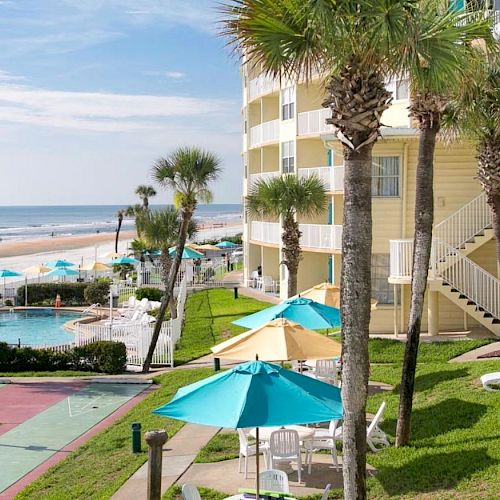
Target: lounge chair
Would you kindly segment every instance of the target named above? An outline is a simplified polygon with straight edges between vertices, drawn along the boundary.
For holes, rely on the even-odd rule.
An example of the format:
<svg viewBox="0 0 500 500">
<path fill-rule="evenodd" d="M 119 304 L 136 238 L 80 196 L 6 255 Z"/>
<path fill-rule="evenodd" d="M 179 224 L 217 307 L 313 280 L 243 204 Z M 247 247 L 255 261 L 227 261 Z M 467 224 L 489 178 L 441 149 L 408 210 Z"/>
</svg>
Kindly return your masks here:
<svg viewBox="0 0 500 500">
<path fill-rule="evenodd" d="M 189 484 L 184 484 L 182 487 L 182 496 L 183 500 L 201 500 L 201 497 L 198 490 L 196 486 Z"/>
<path fill-rule="evenodd" d="M 495 392 L 500 390 L 500 372 L 489 373 L 484 375 L 480 377 L 481 382 L 483 386 L 486 391 Z"/>
</svg>

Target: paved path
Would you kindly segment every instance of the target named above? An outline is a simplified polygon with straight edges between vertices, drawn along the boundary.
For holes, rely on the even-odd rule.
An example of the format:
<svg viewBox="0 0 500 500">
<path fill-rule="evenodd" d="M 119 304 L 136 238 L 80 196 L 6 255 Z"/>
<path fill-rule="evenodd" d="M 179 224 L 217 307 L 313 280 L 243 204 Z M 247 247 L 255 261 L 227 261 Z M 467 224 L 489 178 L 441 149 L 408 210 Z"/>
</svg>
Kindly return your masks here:
<svg viewBox="0 0 500 500">
<path fill-rule="evenodd" d="M 495 342 L 480 347 L 471 351 L 469 351 L 457 357 L 450 360 L 450 362 L 456 363 L 460 362 L 477 361 L 492 361 L 499 358 L 478 358 L 479 356 L 500 350 L 500 342 Z"/>
</svg>

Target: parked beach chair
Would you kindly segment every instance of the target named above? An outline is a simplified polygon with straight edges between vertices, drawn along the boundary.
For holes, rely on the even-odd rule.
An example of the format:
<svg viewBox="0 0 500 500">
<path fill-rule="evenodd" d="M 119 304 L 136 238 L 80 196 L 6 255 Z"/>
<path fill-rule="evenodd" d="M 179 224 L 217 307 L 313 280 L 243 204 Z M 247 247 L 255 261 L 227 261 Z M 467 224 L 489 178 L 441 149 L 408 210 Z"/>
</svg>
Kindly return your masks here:
<svg viewBox="0 0 500 500">
<path fill-rule="evenodd" d="M 239 445 L 240 449 L 239 451 L 238 472 L 242 473 L 241 472 L 241 462 L 244 457 L 244 468 L 245 480 L 248 476 L 248 456 L 255 456 L 256 452 L 256 444 L 250 444 L 248 440 L 248 435 L 245 429 L 237 429 L 238 434 L 239 438 Z M 261 443 L 263 444 L 259 444 L 259 452 L 263 453 L 265 463 L 267 469 L 267 454 L 268 448 L 267 444 Z"/>
<path fill-rule="evenodd" d="M 196 486 L 189 484 L 184 484 L 182 487 L 182 496 L 184 500 L 201 500 L 201 497 L 198 490 Z"/>
<path fill-rule="evenodd" d="M 485 390 L 493 392 L 500 390 L 500 372 L 489 373 L 484 375 L 479 378 Z"/>
<path fill-rule="evenodd" d="M 261 490 L 267 490 L 275 492 L 289 493 L 289 483 L 287 474 L 283 471 L 274 469 L 271 469 L 264 471 L 259 474 L 259 484 Z"/>
<path fill-rule="evenodd" d="M 298 481 L 300 484 L 301 480 L 302 464 L 301 451 L 298 432 L 290 429 L 280 429 L 271 433 L 269 443 L 269 465 L 272 470 L 276 462 L 283 461 L 294 461 L 297 463 Z"/>
<path fill-rule="evenodd" d="M 332 457 L 332 462 L 338 472 L 339 469 L 336 445 L 336 440 L 341 437 L 341 429 L 339 432 L 339 420 L 331 420 L 328 429 L 320 428 L 316 429 L 311 444 L 311 452 L 314 450 L 330 450 Z M 309 458 L 309 467 L 312 459 L 312 452 Z"/>
</svg>

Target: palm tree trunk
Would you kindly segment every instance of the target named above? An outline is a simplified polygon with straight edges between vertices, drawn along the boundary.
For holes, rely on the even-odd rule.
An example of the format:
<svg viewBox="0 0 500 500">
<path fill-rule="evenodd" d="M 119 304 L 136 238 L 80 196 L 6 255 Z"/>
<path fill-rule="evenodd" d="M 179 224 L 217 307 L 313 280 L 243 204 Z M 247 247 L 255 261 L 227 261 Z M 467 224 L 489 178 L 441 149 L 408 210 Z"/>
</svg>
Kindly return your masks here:
<svg viewBox="0 0 500 500">
<path fill-rule="evenodd" d="M 298 223 L 295 220 L 293 216 L 288 216 L 284 218 L 283 225 L 283 233 L 282 238 L 283 246 L 284 262 L 288 270 L 288 288 L 287 292 L 289 298 L 297 294 L 297 277 L 299 264 L 301 259 L 300 238 L 301 234 Z"/>
<path fill-rule="evenodd" d="M 421 324 L 431 251 L 432 241 L 432 230 L 434 214 L 433 201 L 433 162 L 436 139 L 439 128 L 439 120 L 435 120 L 432 125 L 421 128 L 420 135 L 416 177 L 415 223 L 410 310 L 400 392 L 399 413 L 396 434 L 396 446 L 404 446 L 409 443 L 411 431 L 411 416 L 415 376 Z"/>
<path fill-rule="evenodd" d="M 165 290 L 167 289 L 169 281 L 169 275 L 172 264 L 172 260 L 168 252 L 168 247 L 164 247 L 161 252 L 160 260 L 162 271 L 162 277 L 164 282 Z M 172 296 L 169 303 L 170 313 L 170 317 L 174 320 L 177 316 L 175 301 Z"/>
<path fill-rule="evenodd" d="M 344 211 L 343 222 L 341 290 L 342 354 L 342 397 L 344 408 L 343 433 L 343 460 L 344 498 L 350 500 L 361 500 L 366 498 L 366 417 L 365 410 L 367 394 L 369 370 L 368 341 L 370 314 L 372 225 L 371 208 L 372 143 L 354 151 L 344 147 L 345 172 L 344 177 Z"/>
<path fill-rule="evenodd" d="M 122 220 L 120 217 L 118 220 L 118 226 L 116 231 L 115 242 L 115 252 L 118 253 L 118 247 L 119 235 L 121 228 L 122 224 Z"/>
<path fill-rule="evenodd" d="M 144 362 L 142 372 L 147 373 L 150 368 L 154 352 L 160 333 L 162 323 L 164 319 L 166 310 L 173 296 L 176 279 L 182 260 L 182 256 L 187 238 L 188 227 L 193 214 L 193 209 L 182 209 L 182 219 L 179 231 L 179 235 L 176 247 L 176 256 L 170 269 L 167 286 L 164 294 L 162 298 L 161 304 L 148 352 Z"/>
<path fill-rule="evenodd" d="M 496 238 L 496 246 L 497 268 L 497 275 L 500 279 L 500 192 L 495 194 L 494 194 L 489 197 L 489 203 L 492 209 L 492 224 L 495 240 Z"/>
</svg>

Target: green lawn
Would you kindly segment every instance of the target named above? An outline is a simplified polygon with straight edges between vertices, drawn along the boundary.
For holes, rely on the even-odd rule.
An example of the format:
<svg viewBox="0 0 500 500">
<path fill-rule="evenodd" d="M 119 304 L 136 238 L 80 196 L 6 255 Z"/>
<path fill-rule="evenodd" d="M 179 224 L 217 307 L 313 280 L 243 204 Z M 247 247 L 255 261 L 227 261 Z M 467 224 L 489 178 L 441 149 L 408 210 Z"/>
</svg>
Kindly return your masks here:
<svg viewBox="0 0 500 500">
<path fill-rule="evenodd" d="M 251 314 L 269 306 L 271 304 L 246 297 L 240 295 L 238 299 L 234 299 L 232 290 L 218 288 L 198 291 L 188 296 L 185 308 L 185 321 L 182 336 L 177 346 L 174 356 L 175 364 L 179 365 L 198 358 L 209 353 L 211 347 L 221 341 L 244 331 L 245 329 L 231 324 L 231 322 L 245 315 Z"/>
<path fill-rule="evenodd" d="M 158 377 L 155 381 L 159 384 L 159 388 L 147 397 L 114 424 L 95 436 L 58 464 L 54 466 L 20 493 L 16 498 L 37 500 L 41 498 L 55 500 L 67 500 L 108 499 L 147 458 L 147 451 L 135 455 L 131 453 L 131 423 L 141 421 L 143 432 L 163 427 L 171 438 L 182 426 L 181 422 L 153 415 L 151 411 L 169 400 L 178 388 L 213 374 L 212 370 L 206 369 L 195 370 L 181 370 Z M 143 441 L 143 450 L 148 449 Z"/>
</svg>

